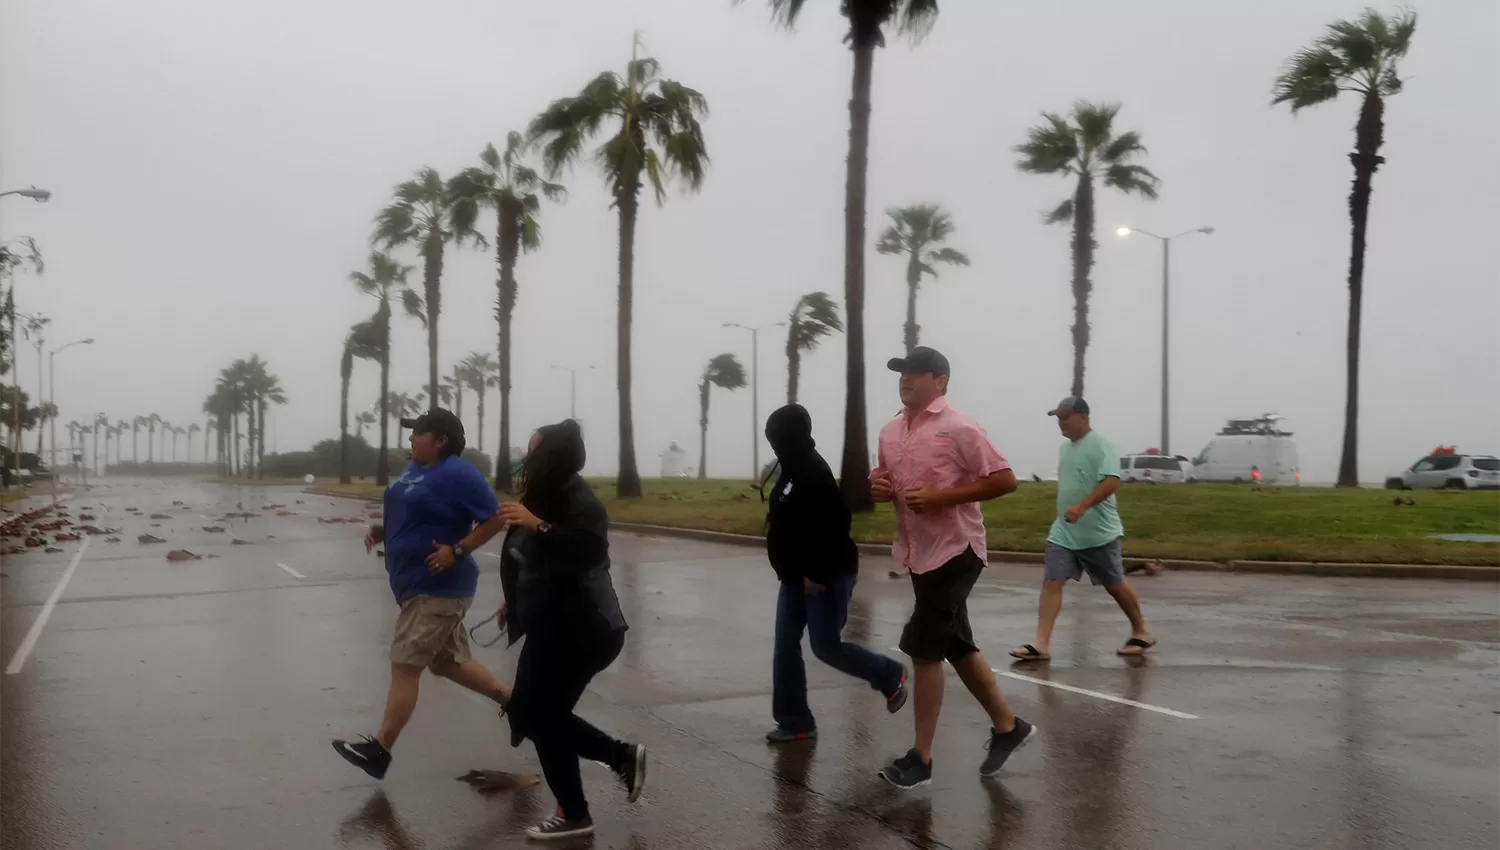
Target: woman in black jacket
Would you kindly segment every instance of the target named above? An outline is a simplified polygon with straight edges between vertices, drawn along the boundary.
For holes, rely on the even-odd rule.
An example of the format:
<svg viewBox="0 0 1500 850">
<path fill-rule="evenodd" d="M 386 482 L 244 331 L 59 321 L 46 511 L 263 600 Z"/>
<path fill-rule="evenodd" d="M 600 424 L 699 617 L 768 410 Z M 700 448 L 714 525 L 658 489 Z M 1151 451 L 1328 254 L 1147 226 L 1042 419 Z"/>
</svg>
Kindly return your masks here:
<svg viewBox="0 0 1500 850">
<path fill-rule="evenodd" d="M 894 714 L 907 702 L 906 672 L 901 663 L 841 639 L 857 577 L 859 552 L 851 536 L 851 516 L 831 469 L 815 449 L 809 412 L 794 403 L 774 411 L 767 420 L 766 436 L 776 455 L 781 472 L 769 500 L 766 535 L 769 559 L 780 581 L 773 662 L 773 716 L 777 725 L 766 737 L 771 744 L 815 739 L 816 725 L 807 701 L 806 673 L 800 647 L 804 629 L 816 658 L 844 673 L 862 679 L 885 696 L 888 710 Z"/>
<path fill-rule="evenodd" d="M 578 424 L 571 420 L 542 428 L 533 435 L 523 467 L 523 494 L 520 502 L 503 504 L 498 515 L 511 526 L 502 551 L 501 575 L 505 601 L 500 620 L 508 626 L 511 644 L 526 636 L 518 663 L 512 697 L 505 712 L 511 722 L 513 747 L 526 737 L 533 741 L 545 779 L 558 801 L 557 814 L 527 831 L 531 838 L 548 839 L 592 834 L 593 827 L 581 780 L 580 758 L 607 764 L 623 782 L 631 802 L 639 798 L 646 776 L 646 748 L 616 740 L 574 714 L 574 708 L 593 677 L 608 667 L 620 653 L 627 628 L 609 574 L 608 517 L 581 472 L 586 453 Z"/>
</svg>

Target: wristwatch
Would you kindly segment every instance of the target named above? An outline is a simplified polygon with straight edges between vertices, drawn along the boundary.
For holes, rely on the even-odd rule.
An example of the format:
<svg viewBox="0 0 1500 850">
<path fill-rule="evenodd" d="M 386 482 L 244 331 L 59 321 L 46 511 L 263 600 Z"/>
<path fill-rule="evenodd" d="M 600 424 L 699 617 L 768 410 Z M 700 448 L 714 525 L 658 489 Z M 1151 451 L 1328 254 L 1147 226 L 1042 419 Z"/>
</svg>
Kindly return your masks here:
<svg viewBox="0 0 1500 850">
<path fill-rule="evenodd" d="M 460 542 L 456 543 L 451 547 L 455 558 L 460 558 L 465 556 L 470 553 L 460 540 Z"/>
<path fill-rule="evenodd" d="M 551 531 L 552 527 L 550 523 L 543 521 L 538 525 L 537 530 L 540 533 L 546 533 Z"/>
</svg>

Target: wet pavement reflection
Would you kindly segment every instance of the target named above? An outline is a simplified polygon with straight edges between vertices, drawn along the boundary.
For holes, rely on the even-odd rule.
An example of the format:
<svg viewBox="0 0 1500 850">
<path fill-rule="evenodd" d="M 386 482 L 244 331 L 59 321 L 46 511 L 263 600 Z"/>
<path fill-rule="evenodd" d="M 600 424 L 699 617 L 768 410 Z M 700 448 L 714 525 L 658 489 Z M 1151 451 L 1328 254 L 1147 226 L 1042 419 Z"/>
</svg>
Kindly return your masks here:
<svg viewBox="0 0 1500 850">
<path fill-rule="evenodd" d="M 950 674 L 931 787 L 903 794 L 877 781 L 874 771 L 911 742 L 911 708 L 893 718 L 869 689 L 809 659 L 810 702 L 820 721 L 818 742 L 767 747 L 775 579 L 758 552 L 737 547 L 619 535 L 612 540 L 616 586 L 632 628 L 618 662 L 594 681 L 579 710 L 608 730 L 651 747 L 651 775 L 643 800 L 631 806 L 607 769 L 583 767 L 598 836 L 560 846 L 678 850 L 757 848 L 1323 848 L 1493 848 L 1500 844 L 1500 621 L 1494 588 L 1471 583 L 1171 573 L 1135 582 L 1161 645 L 1143 660 L 1113 655 L 1127 627 L 1109 597 L 1088 586 L 1070 588 L 1048 664 L 1011 664 L 1005 652 L 1032 635 L 1039 575 L 1033 567 L 993 565 L 970 599 L 976 637 L 997 670 L 1009 701 L 1042 731 L 993 781 L 978 778 L 987 721 Z M 0 847 L 17 850 L 142 847 L 435 849 L 524 847 L 523 828 L 549 815 L 554 802 L 544 786 L 486 795 L 456 778 L 474 768 L 535 772 L 531 746 L 512 747 L 493 710 L 448 683 L 428 678 L 387 780 L 376 784 L 331 753 L 329 738 L 373 730 L 382 710 L 394 609 L 380 563 L 358 545 L 370 507 L 289 490 L 173 481 L 109 481 L 70 500 L 67 523 L 118 532 L 119 544 L 89 533 L 6 556 L 0 587 L 0 661 L 17 670 L 0 681 Z M 888 578 L 889 560 L 866 557 L 845 636 L 888 653 L 911 606 L 907 581 Z M 480 558 L 486 571 L 470 619 L 481 620 L 499 603 L 494 558 Z M 507 679 L 517 656 L 503 641 L 475 655 Z"/>
</svg>

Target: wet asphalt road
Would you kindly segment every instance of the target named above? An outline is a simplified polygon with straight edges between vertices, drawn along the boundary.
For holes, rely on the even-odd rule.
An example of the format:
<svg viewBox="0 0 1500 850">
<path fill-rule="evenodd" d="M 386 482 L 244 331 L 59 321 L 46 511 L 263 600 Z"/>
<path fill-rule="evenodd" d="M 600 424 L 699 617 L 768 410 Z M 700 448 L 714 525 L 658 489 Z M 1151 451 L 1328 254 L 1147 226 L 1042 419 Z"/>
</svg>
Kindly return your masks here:
<svg viewBox="0 0 1500 850">
<path fill-rule="evenodd" d="M 1500 630 L 1493 584 L 1179 573 L 1135 582 L 1161 645 L 1142 666 L 1113 655 L 1126 633 L 1122 617 L 1100 590 L 1071 586 L 1049 665 L 1016 671 L 1075 691 L 1006 676 L 1000 683 L 1017 711 L 1042 730 L 994 782 L 976 777 L 986 720 L 951 674 L 931 787 L 904 794 L 882 785 L 873 771 L 910 744 L 911 710 L 889 717 L 878 695 L 808 659 L 821 740 L 815 745 L 767 748 L 774 577 L 755 550 L 620 535 L 613 542 L 616 585 L 633 628 L 618 663 L 595 680 L 579 711 L 610 732 L 650 746 L 653 766 L 644 799 L 632 807 L 604 768 L 584 766 L 599 836 L 572 846 L 675 850 L 706 848 L 1496 848 L 1500 791 Z M 471 768 L 536 769 L 529 743 L 513 750 L 494 710 L 447 682 L 429 678 L 387 780 L 377 784 L 336 757 L 329 738 L 374 730 L 382 710 L 394 609 L 379 561 L 361 548 L 362 526 L 318 523 L 317 516 L 366 519 L 366 505 L 271 488 L 109 480 L 68 505 L 124 532 L 124 543 L 92 538 L 20 671 L 0 678 L 0 846 L 7 848 L 480 848 L 524 846 L 520 831 L 552 807 L 544 788 L 486 799 L 453 778 Z M 970 601 L 976 635 L 995 667 L 1011 672 L 1005 650 L 1032 637 L 1038 573 L 1033 567 L 992 567 Z M 9 666 L 82 544 L 63 543 L 64 552 L 5 558 L 0 660 Z M 874 648 L 893 647 L 911 603 L 908 583 L 888 578 L 889 561 L 867 557 L 848 635 Z M 497 561 L 484 557 L 474 622 L 498 604 Z M 516 653 L 500 645 L 475 654 L 508 679 Z M 257 517 L 224 522 L 224 535 L 200 530 L 240 504 Z M 222 556 L 171 564 L 170 547 Z M 259 509 L 273 502 L 297 513 L 282 518 Z M 138 545 L 140 533 L 157 533 L 167 544 Z"/>
</svg>

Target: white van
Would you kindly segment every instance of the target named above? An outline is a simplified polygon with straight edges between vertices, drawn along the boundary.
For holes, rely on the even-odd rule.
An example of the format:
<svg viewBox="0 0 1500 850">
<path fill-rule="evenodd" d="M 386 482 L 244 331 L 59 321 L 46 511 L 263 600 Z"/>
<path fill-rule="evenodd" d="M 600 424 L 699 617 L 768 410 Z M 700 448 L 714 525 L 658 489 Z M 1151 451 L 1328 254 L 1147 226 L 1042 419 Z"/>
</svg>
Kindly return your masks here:
<svg viewBox="0 0 1500 850">
<path fill-rule="evenodd" d="M 1204 448 L 1193 462 L 1194 478 L 1201 482 L 1274 484 L 1288 486 L 1299 485 L 1301 477 L 1298 451 L 1291 432 L 1282 430 L 1280 423 L 1285 418 L 1275 414 L 1266 414 L 1259 417 L 1229 420 L 1225 427 Z"/>
<path fill-rule="evenodd" d="M 1185 458 L 1165 456 L 1153 450 L 1144 453 L 1131 455 L 1125 455 L 1120 458 L 1122 482 L 1167 483 L 1185 483 L 1194 480 L 1193 464 Z"/>
</svg>

